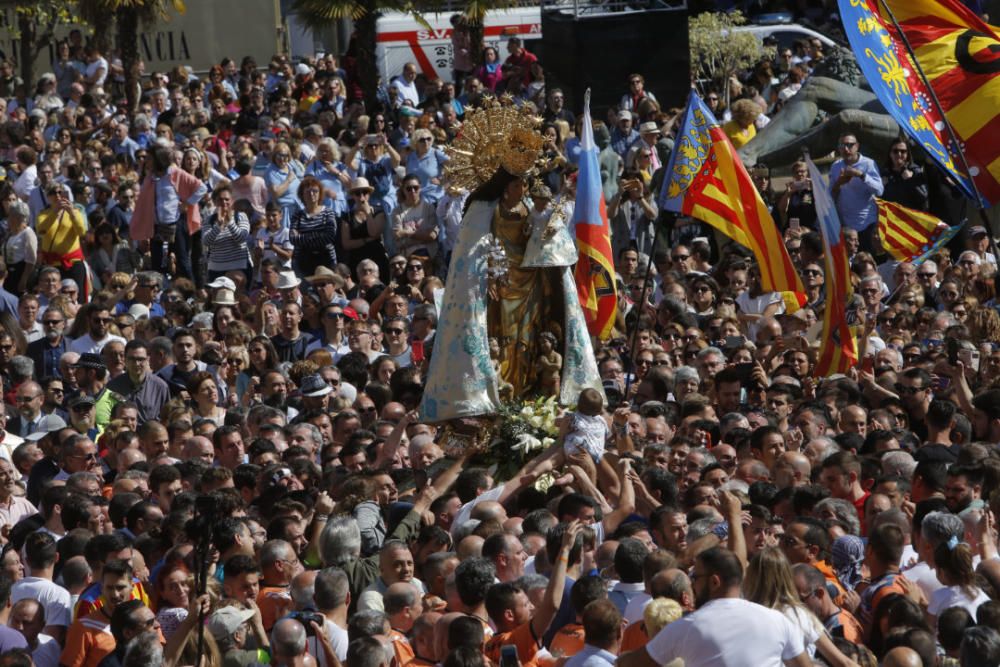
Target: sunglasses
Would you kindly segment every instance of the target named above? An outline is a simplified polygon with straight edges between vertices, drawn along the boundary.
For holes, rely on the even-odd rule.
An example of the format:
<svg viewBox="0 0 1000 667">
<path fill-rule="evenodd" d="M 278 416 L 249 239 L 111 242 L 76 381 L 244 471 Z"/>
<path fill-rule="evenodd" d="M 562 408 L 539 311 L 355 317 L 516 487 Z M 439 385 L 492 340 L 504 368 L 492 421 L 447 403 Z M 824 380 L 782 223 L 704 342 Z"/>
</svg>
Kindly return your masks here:
<svg viewBox="0 0 1000 667">
<path fill-rule="evenodd" d="M 336 320 L 343 319 L 345 315 L 341 312 L 329 312 L 325 314 L 326 319 Z"/>
<path fill-rule="evenodd" d="M 390 334 L 395 335 L 400 335 L 406 332 L 405 331 L 405 330 L 401 328 L 386 328 L 385 331 Z"/>
</svg>

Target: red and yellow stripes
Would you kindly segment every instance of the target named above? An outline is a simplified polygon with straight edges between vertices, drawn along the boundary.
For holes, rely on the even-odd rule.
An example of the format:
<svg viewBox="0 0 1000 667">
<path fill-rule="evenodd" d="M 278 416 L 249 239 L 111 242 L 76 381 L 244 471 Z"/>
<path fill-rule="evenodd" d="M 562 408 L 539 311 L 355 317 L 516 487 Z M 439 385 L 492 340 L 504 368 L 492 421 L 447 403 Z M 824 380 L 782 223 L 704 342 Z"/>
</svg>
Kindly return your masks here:
<svg viewBox="0 0 1000 667">
<path fill-rule="evenodd" d="M 996 141 L 1000 127 L 1000 38 L 993 27 L 987 24 L 956 0 L 885 0 L 914 51 L 916 59 L 940 102 L 946 118 L 958 137 L 970 168 L 970 174 L 983 197 L 991 202 L 1000 201 L 1000 142 Z M 890 28 L 891 19 L 878 0 L 868 0 Z"/>
<path fill-rule="evenodd" d="M 717 124 L 709 129 L 711 147 L 707 158 L 684 195 L 682 213 L 704 221 L 752 251 L 760 267 L 761 284 L 764 291 L 788 293 L 783 295 L 789 314 L 805 304 L 804 287 L 788 253 L 777 227 L 745 168 L 736 155 L 731 143 Z"/>
</svg>

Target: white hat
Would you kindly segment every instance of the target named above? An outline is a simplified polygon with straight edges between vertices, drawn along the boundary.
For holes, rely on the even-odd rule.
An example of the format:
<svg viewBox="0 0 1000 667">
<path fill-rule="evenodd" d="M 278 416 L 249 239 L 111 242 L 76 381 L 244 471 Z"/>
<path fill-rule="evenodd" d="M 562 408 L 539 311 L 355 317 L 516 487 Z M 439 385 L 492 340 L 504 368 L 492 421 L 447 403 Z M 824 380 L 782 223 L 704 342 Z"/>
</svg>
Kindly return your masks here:
<svg viewBox="0 0 1000 667">
<path fill-rule="evenodd" d="M 224 288 L 231 290 L 235 292 L 236 286 L 233 280 L 224 276 L 220 276 L 210 283 L 207 284 L 207 287 L 215 289 Z"/>
<path fill-rule="evenodd" d="M 301 280 L 293 271 L 287 270 L 279 273 L 279 277 L 277 285 L 277 289 L 293 289 L 301 284 Z"/>
<path fill-rule="evenodd" d="M 128 312 L 136 321 L 143 319 L 149 318 L 150 314 L 150 311 L 148 307 L 140 303 L 136 303 L 129 307 Z"/>
<path fill-rule="evenodd" d="M 313 71 L 309 66 L 304 63 L 300 63 L 296 65 L 295 72 L 297 73 L 295 74 L 304 76 L 309 74 Z"/>
<path fill-rule="evenodd" d="M 208 629 L 216 640 L 224 640 L 230 638 L 242 625 L 250 620 L 257 613 L 253 610 L 242 610 L 232 606 L 227 606 L 217 610 L 210 615 L 207 622 Z"/>
<path fill-rule="evenodd" d="M 641 124 L 638 131 L 642 134 L 645 133 L 653 133 L 660 134 L 661 132 L 660 128 L 655 121 L 648 121 Z"/>
<path fill-rule="evenodd" d="M 217 290 L 214 297 L 213 302 L 216 305 L 236 305 L 235 295 L 234 291 L 227 288 L 222 288 Z"/>
<path fill-rule="evenodd" d="M 347 399 L 349 403 L 353 404 L 357 397 L 358 392 L 355 386 L 342 380 L 339 389 L 339 396 Z"/>
</svg>

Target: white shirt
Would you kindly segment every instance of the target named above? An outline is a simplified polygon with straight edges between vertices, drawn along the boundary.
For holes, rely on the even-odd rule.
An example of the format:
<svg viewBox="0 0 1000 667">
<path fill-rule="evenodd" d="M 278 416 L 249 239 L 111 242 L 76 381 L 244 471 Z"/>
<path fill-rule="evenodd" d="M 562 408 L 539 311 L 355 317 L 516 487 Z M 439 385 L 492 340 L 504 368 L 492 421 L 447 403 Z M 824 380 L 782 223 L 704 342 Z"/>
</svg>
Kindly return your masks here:
<svg viewBox="0 0 1000 667">
<path fill-rule="evenodd" d="M 93 86 L 99 86 L 103 84 L 107 77 L 108 69 L 109 71 L 108 61 L 102 57 L 98 57 L 98 59 L 93 62 L 86 65 L 85 72 L 85 77 L 89 78 L 95 75 L 98 71 L 103 69 L 103 73 L 94 81 Z"/>
<path fill-rule="evenodd" d="M 45 612 L 46 626 L 50 625 L 69 627 L 71 619 L 70 595 L 68 591 L 49 580 L 37 577 L 27 576 L 13 584 L 11 591 L 11 604 L 15 604 L 19 601 L 26 598 L 37 600 L 44 608 Z"/>
<path fill-rule="evenodd" d="M 420 102 L 418 93 L 415 81 L 408 83 L 404 77 L 400 76 L 392 79 L 391 86 L 398 88 L 400 101 L 411 101 L 414 107 L 418 106 Z"/>
<path fill-rule="evenodd" d="M 95 341 L 88 333 L 76 339 L 69 346 L 70 351 L 76 352 L 79 354 L 90 353 L 99 354 L 105 345 L 112 341 L 119 341 L 125 346 L 126 342 L 124 338 L 108 333 L 105 338 L 99 341 Z"/>
<path fill-rule="evenodd" d="M 454 536 L 458 529 L 470 518 L 472 510 L 476 504 L 481 502 L 498 500 L 501 496 L 503 492 L 503 485 L 499 485 L 461 506 L 454 519 L 451 525 L 451 531 Z"/>
<path fill-rule="evenodd" d="M 978 607 L 991 599 L 977 587 L 973 587 L 974 597 L 969 597 L 962 586 L 942 586 L 930 597 L 927 612 L 932 615 L 937 616 L 950 607 L 961 607 L 967 610 L 975 620 Z"/>
<path fill-rule="evenodd" d="M 644 591 L 631 599 L 626 606 L 623 616 L 627 623 L 631 624 L 644 619 L 643 613 L 646 607 L 652 600 L 651 596 Z"/>
<path fill-rule="evenodd" d="M 348 632 L 327 618 L 324 623 L 324 630 L 328 637 L 334 652 L 338 659 L 342 662 L 346 661 L 348 642 Z M 320 667 L 328 667 L 326 661 L 325 655 L 315 636 L 310 636 L 308 639 L 308 648 L 309 654 L 315 656 Z"/>
<path fill-rule="evenodd" d="M 783 661 L 794 659 L 805 651 L 802 632 L 781 613 L 739 598 L 723 598 L 710 601 L 695 612 L 664 627 L 646 646 L 646 651 L 655 662 L 662 665 L 676 658 L 682 658 L 686 667 L 783 667 Z"/>
</svg>

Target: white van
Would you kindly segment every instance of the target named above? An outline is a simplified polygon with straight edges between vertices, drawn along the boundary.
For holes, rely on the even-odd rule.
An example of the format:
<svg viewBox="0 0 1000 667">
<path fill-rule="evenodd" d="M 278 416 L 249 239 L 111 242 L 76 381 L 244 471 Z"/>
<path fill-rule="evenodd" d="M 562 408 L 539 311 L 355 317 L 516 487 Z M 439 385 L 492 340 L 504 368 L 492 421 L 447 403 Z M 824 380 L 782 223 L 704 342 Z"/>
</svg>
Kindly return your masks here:
<svg viewBox="0 0 1000 667">
<path fill-rule="evenodd" d="M 455 12 L 422 15 L 432 29 L 415 20 L 411 14 L 403 12 L 386 12 L 377 20 L 376 63 L 385 84 L 402 73 L 403 66 L 410 61 L 417 64 L 418 72 L 429 79 L 440 78 L 446 81 L 452 81 L 453 59 L 451 40 L 452 29 L 450 18 Z M 538 54 L 538 48 L 533 46 L 532 42 L 540 42 L 542 34 L 541 12 L 539 6 L 525 6 L 487 12 L 484 22 L 484 43 L 497 49 L 501 62 L 507 58 L 507 40 L 512 37 L 520 37 L 529 51 Z"/>
</svg>

